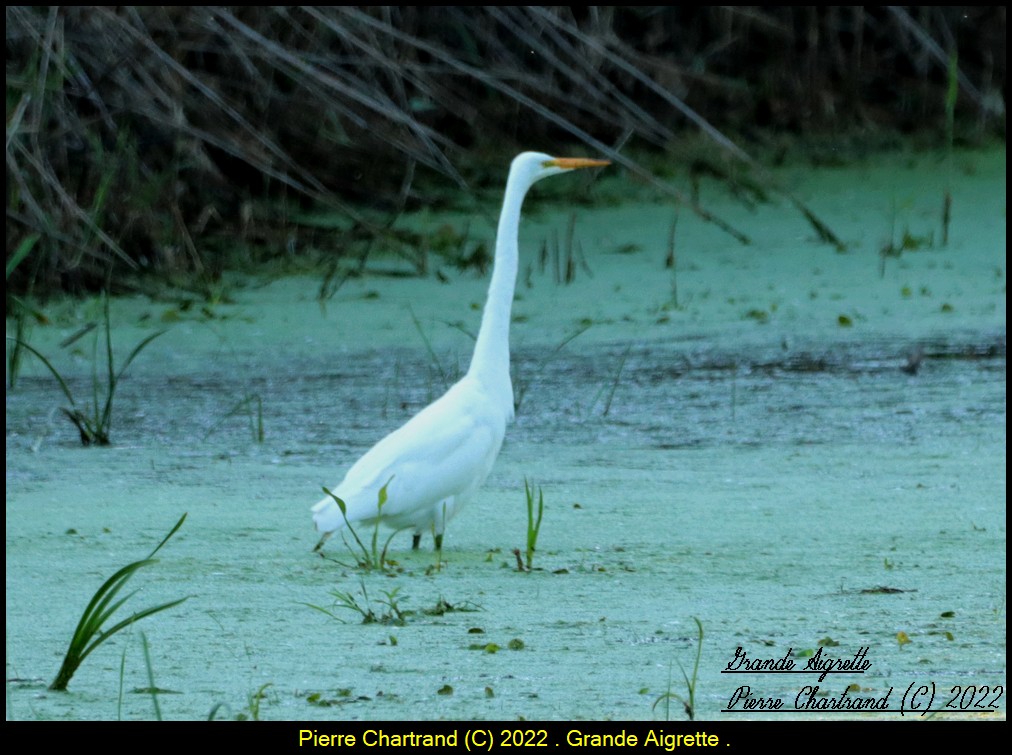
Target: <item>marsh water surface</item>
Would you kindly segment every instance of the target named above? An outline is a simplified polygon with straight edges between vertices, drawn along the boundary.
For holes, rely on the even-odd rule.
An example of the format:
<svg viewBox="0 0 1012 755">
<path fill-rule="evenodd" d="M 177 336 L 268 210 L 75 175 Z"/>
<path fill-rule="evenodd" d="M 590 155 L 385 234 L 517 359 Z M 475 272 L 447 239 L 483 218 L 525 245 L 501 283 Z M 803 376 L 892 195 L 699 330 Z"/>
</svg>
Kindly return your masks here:
<svg viewBox="0 0 1012 755">
<path fill-rule="evenodd" d="M 84 448 L 59 408 L 67 404 L 50 374 L 29 356 L 6 402 L 6 639 L 8 719 L 151 718 L 154 712 L 141 634 L 146 637 L 161 713 L 166 718 L 257 716 L 278 719 L 662 719 L 665 691 L 685 694 L 678 663 L 691 671 L 697 648 L 696 616 L 705 629 L 696 695 L 697 719 L 720 719 L 739 685 L 789 703 L 812 678 L 721 674 L 739 647 L 756 659 L 823 652 L 845 659 L 868 647 L 866 673 L 827 677 L 823 692 L 897 699 L 910 684 L 992 687 L 1006 683 L 1006 549 L 1005 152 L 993 150 L 959 156 L 949 245 L 937 244 L 943 178 L 935 156 L 891 156 L 848 168 L 786 171 L 779 177 L 815 208 L 848 245 L 844 254 L 817 242 L 806 222 L 785 204 L 744 209 L 715 186 L 703 202 L 749 232 L 755 243 L 746 247 L 683 211 L 678 219 L 676 273 L 664 267 L 673 208 L 661 200 L 579 209 L 576 231 L 585 261 L 566 285 L 538 261 L 541 240 L 564 235 L 571 212 L 529 197 L 512 339 L 519 409 L 491 478 L 448 529 L 439 569 L 429 539 L 414 553 L 407 532 L 391 541 L 391 573 L 363 573 L 336 537 L 319 556 L 308 509 L 372 443 L 438 396 L 467 365 L 488 279 L 451 270 L 424 278 L 379 276 L 398 262 L 377 261 L 372 275 L 349 281 L 322 307 L 315 278 L 290 278 L 232 290 L 232 302 L 183 312 L 172 302 L 117 298 L 112 304 L 113 340 L 121 356 L 146 334 L 168 327 L 133 363 L 115 397 L 111 448 Z M 62 694 L 47 691 L 84 604 L 107 576 L 150 551 L 185 511 L 189 519 L 152 566 L 136 575 L 127 611 L 188 595 L 183 605 L 145 620 L 94 651 Z M 90 396 L 91 337 L 63 350 L 58 344 L 101 311 L 95 301 L 49 304 L 50 326 L 33 328 L 30 343 L 50 357 L 78 396 Z M 544 490 L 545 513 L 532 573 L 519 573 L 512 550 L 526 546 L 525 479 Z M 403 621 L 364 624 L 333 595 L 350 596 L 381 618 L 401 612 Z M 883 258 L 882 245 L 905 234 L 921 242 Z M 436 216 L 416 216 L 416 225 L 442 223 Z"/>
</svg>

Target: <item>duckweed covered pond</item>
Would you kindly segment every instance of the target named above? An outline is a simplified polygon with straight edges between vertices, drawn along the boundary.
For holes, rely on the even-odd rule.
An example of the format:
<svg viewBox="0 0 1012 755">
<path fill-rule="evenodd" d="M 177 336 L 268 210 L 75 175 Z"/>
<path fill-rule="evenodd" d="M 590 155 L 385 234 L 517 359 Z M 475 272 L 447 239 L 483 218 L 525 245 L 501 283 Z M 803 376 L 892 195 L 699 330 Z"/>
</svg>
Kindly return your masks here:
<svg viewBox="0 0 1012 755">
<path fill-rule="evenodd" d="M 1006 685 L 1005 455 L 1005 150 L 960 155 L 949 246 L 936 246 L 943 180 L 934 156 L 895 156 L 843 169 L 785 171 L 781 177 L 818 210 L 849 246 L 844 254 L 822 245 L 787 206 L 748 210 L 717 194 L 706 200 L 756 240 L 747 248 L 684 213 L 678 221 L 675 289 L 664 263 L 673 208 L 656 202 L 578 209 L 576 231 L 586 263 L 567 286 L 537 260 L 541 240 L 564 234 L 571 212 L 529 198 L 512 340 L 519 411 L 491 477 L 474 502 L 448 528 L 441 569 L 429 549 L 411 553 L 409 534 L 394 538 L 390 574 L 361 573 L 338 541 L 316 556 L 308 507 L 376 440 L 434 398 L 467 365 L 488 279 L 451 271 L 424 279 L 374 276 L 349 280 L 323 308 L 315 299 L 319 280 L 290 278 L 233 291 L 234 302 L 182 313 L 174 303 L 120 298 L 111 307 L 117 355 L 168 323 L 169 330 L 138 357 L 117 391 L 110 449 L 81 448 L 52 375 L 28 357 L 7 400 L 7 714 L 10 719 L 107 719 L 154 717 L 143 632 L 164 718 L 383 719 L 663 719 L 665 691 L 685 694 L 678 663 L 692 670 L 698 617 L 705 630 L 696 696 L 698 719 L 720 719 L 739 685 L 791 705 L 809 677 L 720 674 L 740 646 L 754 659 L 823 652 L 846 659 L 867 647 L 867 672 L 826 677 L 823 692 L 897 699 L 909 684 Z M 88 657 L 64 694 L 47 691 L 80 613 L 98 586 L 118 568 L 149 553 L 185 511 L 189 519 L 152 566 L 136 575 L 129 611 L 191 595 L 187 603 L 136 624 Z M 29 333 L 80 397 L 90 395 L 91 337 L 63 350 L 58 344 L 101 310 L 95 301 L 47 307 L 53 325 Z M 532 573 L 518 573 L 513 550 L 526 544 L 525 478 L 544 489 L 546 511 Z M 883 258 L 882 245 L 905 231 L 924 242 Z M 380 619 L 368 624 L 336 594 L 352 600 Z"/>
</svg>

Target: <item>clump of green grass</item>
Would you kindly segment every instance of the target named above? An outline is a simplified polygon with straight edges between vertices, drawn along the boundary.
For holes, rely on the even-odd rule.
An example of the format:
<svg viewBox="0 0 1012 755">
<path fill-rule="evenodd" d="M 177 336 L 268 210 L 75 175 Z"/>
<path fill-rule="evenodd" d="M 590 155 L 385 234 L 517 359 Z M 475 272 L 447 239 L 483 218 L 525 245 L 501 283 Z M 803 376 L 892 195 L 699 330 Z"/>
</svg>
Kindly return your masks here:
<svg viewBox="0 0 1012 755">
<path fill-rule="evenodd" d="M 389 536 L 381 549 L 379 547 L 379 531 L 383 507 L 387 501 L 387 488 L 393 478 L 392 476 L 382 487 L 379 491 L 378 496 L 376 521 L 374 526 L 370 547 L 366 546 L 347 517 L 347 506 L 344 500 L 339 497 L 326 487 L 322 488 L 325 493 L 333 499 L 341 512 L 344 519 L 347 531 L 351 533 L 355 543 L 355 547 L 351 546 L 345 538 L 345 544 L 361 568 L 382 571 L 390 563 L 386 557 L 391 539 L 397 534 L 397 530 Z M 313 550 L 318 552 L 331 533 L 325 533 Z"/>
<path fill-rule="evenodd" d="M 254 692 L 248 693 L 246 709 L 240 712 L 235 715 L 235 720 L 240 721 L 260 721 L 260 710 L 262 701 L 267 698 L 267 691 L 270 687 L 274 686 L 272 682 L 267 682 L 262 685 Z M 213 720 L 215 710 L 213 710 L 209 720 Z"/>
<path fill-rule="evenodd" d="M 248 715 L 241 713 L 236 718 L 243 721 L 245 715 L 247 720 L 260 721 L 260 712 L 261 702 L 267 697 L 266 693 L 267 689 L 273 686 L 273 683 L 269 682 L 262 685 L 256 692 L 249 695 L 247 707 Z"/>
<path fill-rule="evenodd" d="M 542 489 L 538 487 L 537 507 L 535 512 L 534 491 L 525 478 L 525 491 L 527 514 L 526 559 L 526 568 L 520 561 L 519 554 L 517 554 L 518 566 L 520 571 L 531 571 L 544 510 L 543 493 Z"/>
<path fill-rule="evenodd" d="M 271 681 L 262 685 L 254 692 L 248 693 L 245 710 L 241 710 L 233 716 L 235 721 L 260 721 L 260 709 L 262 701 L 267 698 L 267 690 L 274 685 Z M 224 708 L 228 711 L 230 707 L 223 703 L 217 703 L 211 709 L 208 715 L 208 721 L 216 720 L 219 711 Z"/>
<path fill-rule="evenodd" d="M 329 592 L 334 599 L 333 608 L 348 610 L 361 615 L 363 624 L 379 623 L 384 625 L 403 626 L 407 624 L 407 619 L 411 612 L 407 611 L 401 607 L 398 598 L 400 587 L 382 591 L 383 597 L 377 600 L 378 604 L 386 609 L 380 612 L 374 609 L 367 590 L 364 580 L 360 580 L 360 587 L 359 594 L 337 590 Z M 345 624 L 344 619 L 332 610 L 315 604 L 303 603 L 303 604 Z"/>
<path fill-rule="evenodd" d="M 85 658 L 106 640 L 121 630 L 147 617 L 173 607 L 185 601 L 186 597 L 136 612 L 108 629 L 102 628 L 113 615 L 134 593 L 116 600 L 117 595 L 135 573 L 144 567 L 156 563 L 154 556 L 181 527 L 187 516 L 185 512 L 174 527 L 145 559 L 131 563 L 118 571 L 103 584 L 94 595 L 83 613 L 72 637 L 62 665 L 49 689 L 55 691 L 65 691 L 70 680 Z"/>
<path fill-rule="evenodd" d="M 671 690 L 671 670 L 669 666 L 668 690 L 654 701 L 652 708 L 655 710 L 660 703 L 664 702 L 666 720 L 670 720 L 670 703 L 672 699 L 680 701 L 683 705 L 689 720 L 694 720 L 696 711 L 695 695 L 698 678 L 698 673 L 704 636 L 703 625 L 697 617 L 692 617 L 698 628 L 697 651 L 692 677 L 690 679 L 680 661 L 677 661 L 681 671 L 686 688 L 685 696 Z"/>
<path fill-rule="evenodd" d="M 78 408 L 73 395 L 63 377 L 43 354 L 20 338 L 16 338 L 16 348 L 23 348 L 38 358 L 54 376 L 71 405 L 70 408 L 63 408 L 63 412 L 77 428 L 83 445 L 109 446 L 113 400 L 119 382 L 129 366 L 145 347 L 166 331 L 159 331 L 148 336 L 138 343 L 129 354 L 120 368 L 116 370 L 113 353 L 108 295 L 103 295 L 103 309 L 105 352 L 105 380 L 99 379 L 98 336 L 94 339 L 92 357 L 92 399 L 90 408 L 86 411 Z M 93 327 L 80 332 L 79 338 Z"/>
</svg>

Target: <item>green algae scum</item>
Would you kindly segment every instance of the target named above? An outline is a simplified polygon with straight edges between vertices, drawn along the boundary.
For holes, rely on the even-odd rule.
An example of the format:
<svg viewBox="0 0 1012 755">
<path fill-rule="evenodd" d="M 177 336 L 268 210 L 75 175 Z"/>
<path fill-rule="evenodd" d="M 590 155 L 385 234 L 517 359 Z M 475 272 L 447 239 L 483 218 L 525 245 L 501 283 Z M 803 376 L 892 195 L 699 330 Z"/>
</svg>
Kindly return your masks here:
<svg viewBox="0 0 1012 755">
<path fill-rule="evenodd" d="M 50 371 L 27 354 L 6 403 L 7 719 L 59 719 L 492 720 L 653 719 L 657 747 L 679 746 L 663 720 L 703 720 L 891 717 L 921 689 L 935 689 L 935 718 L 1003 718 L 1006 680 L 1006 216 L 1004 148 L 956 152 L 947 177 L 942 154 L 891 152 L 832 169 L 783 166 L 774 177 L 817 210 L 846 247 L 823 243 L 794 208 L 773 201 L 750 210 L 704 181 L 706 205 L 749 233 L 748 247 L 686 211 L 677 224 L 677 302 L 668 266 L 672 203 L 659 198 L 575 207 L 573 280 L 539 264 L 539 249 L 566 235 L 574 209 L 545 203 L 523 222 L 510 343 L 519 407 L 489 479 L 447 528 L 441 557 L 396 534 L 371 571 L 335 534 L 318 553 L 309 508 L 374 442 L 436 398 L 467 367 L 489 279 L 471 270 L 349 278 L 321 308 L 319 278 L 228 279 L 229 297 L 203 307 L 144 297 L 110 299 L 111 341 L 117 362 L 158 330 L 116 385 L 115 428 L 108 448 L 85 447 L 61 410 L 66 398 Z M 155 563 L 132 576 L 129 609 L 188 599 L 108 638 L 78 669 L 66 693 L 47 690 L 85 604 L 108 576 L 150 549 L 185 511 L 188 519 Z M 94 372 L 91 349 L 59 344 L 102 314 L 102 300 L 51 301 L 28 337 L 77 395 L 88 395 Z M 739 648 L 753 659 L 795 659 L 791 673 L 723 674 Z M 851 659 L 861 651 L 868 667 L 800 675 L 811 658 Z M 890 712 L 832 710 L 833 701 L 886 698 Z M 939 245 L 939 202 L 947 181 L 953 200 L 947 247 Z M 401 217 L 398 228 L 437 227 L 447 221 L 430 211 Z M 593 727 L 574 724 L 564 744 L 596 747 Z M 258 396 L 260 434 L 236 401 Z M 338 731 L 304 725 L 307 747 Z M 491 245 L 494 229 L 475 222 L 471 239 Z M 375 615 L 373 623 L 342 607 L 341 595 Z M 374 264 L 390 274 L 414 263 L 381 259 Z M 535 529 L 534 482 L 547 503 Z M 745 700 L 783 701 L 780 709 L 746 707 Z M 520 572 L 514 552 L 534 554 L 537 558 Z"/>
</svg>

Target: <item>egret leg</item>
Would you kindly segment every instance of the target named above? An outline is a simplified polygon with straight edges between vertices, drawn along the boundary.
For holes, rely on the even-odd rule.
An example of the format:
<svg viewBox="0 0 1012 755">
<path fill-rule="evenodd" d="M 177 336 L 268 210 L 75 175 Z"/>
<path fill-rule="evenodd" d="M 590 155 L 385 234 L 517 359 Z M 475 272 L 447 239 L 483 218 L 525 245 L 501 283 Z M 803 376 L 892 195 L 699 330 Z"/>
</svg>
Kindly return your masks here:
<svg viewBox="0 0 1012 755">
<path fill-rule="evenodd" d="M 330 536 L 333 532 L 325 532 L 322 536 L 316 546 L 314 547 L 313 552 L 319 552 L 325 542 Z"/>
<path fill-rule="evenodd" d="M 420 545 L 421 538 L 422 534 L 417 532 L 413 534 L 412 545 L 412 550 L 418 550 Z"/>
</svg>

